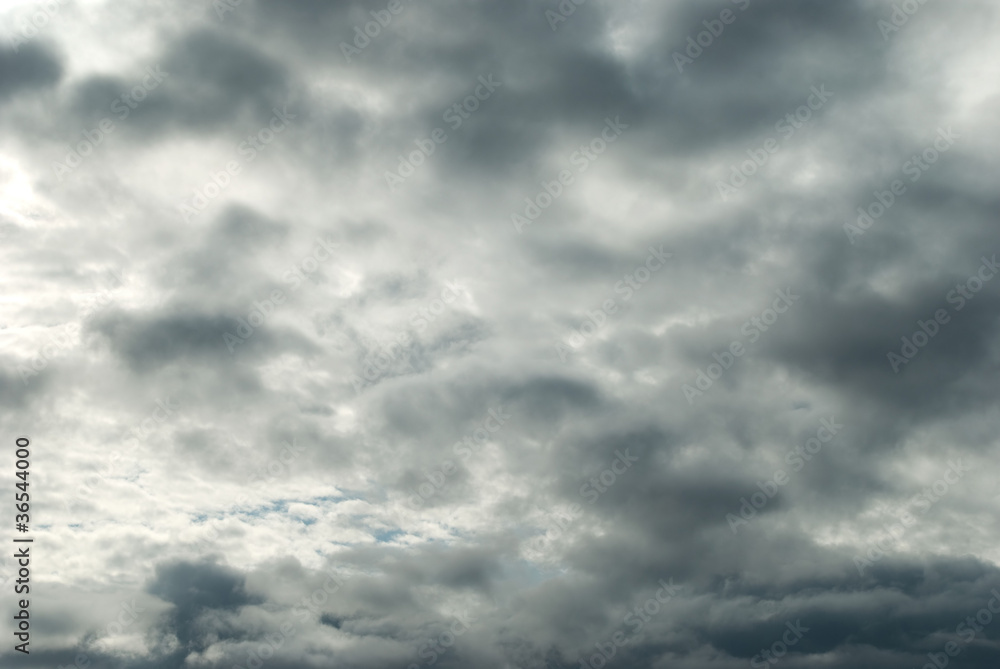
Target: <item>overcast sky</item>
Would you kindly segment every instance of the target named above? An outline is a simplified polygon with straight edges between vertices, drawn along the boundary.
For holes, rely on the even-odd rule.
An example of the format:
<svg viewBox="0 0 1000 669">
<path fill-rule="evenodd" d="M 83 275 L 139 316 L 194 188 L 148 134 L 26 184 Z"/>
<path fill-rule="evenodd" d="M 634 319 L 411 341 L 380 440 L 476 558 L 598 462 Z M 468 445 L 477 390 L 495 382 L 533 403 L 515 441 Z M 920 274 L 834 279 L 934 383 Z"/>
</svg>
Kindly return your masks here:
<svg viewBox="0 0 1000 669">
<path fill-rule="evenodd" d="M 14 437 L 31 438 L 31 655 L 14 651 L 13 550 L 0 557 L 2 667 L 356 669 L 650 669 L 996 667 L 1000 658 L 1000 500 L 998 486 L 999 265 L 1000 9 L 992 0 L 416 0 L 10 1 L 0 9 L 0 385 L 4 490 L 14 489 Z M 11 547 L 15 512 L 9 500 L 0 507 L 4 541 Z"/>
</svg>

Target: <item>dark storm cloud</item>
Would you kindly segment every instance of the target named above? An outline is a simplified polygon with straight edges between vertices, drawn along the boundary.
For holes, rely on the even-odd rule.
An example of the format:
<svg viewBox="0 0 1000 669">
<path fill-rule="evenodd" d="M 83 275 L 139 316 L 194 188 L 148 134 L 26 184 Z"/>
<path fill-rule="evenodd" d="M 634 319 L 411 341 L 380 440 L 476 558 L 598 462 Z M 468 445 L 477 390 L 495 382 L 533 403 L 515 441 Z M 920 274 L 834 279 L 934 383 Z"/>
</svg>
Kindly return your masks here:
<svg viewBox="0 0 1000 669">
<path fill-rule="evenodd" d="M 433 62 L 436 72 L 448 72 L 451 91 L 435 91 L 422 114 L 424 122 L 398 138 L 401 148 L 443 125 L 442 112 L 483 74 L 493 72 L 504 85 L 460 128 L 454 131 L 428 169 L 444 171 L 449 179 L 476 178 L 484 167 L 511 176 L 553 142 L 570 133 L 589 139 L 606 116 L 619 116 L 647 141 L 644 149 L 630 151 L 632 156 L 699 151 L 768 131 L 776 121 L 805 102 L 813 86 L 827 85 L 839 101 L 887 84 L 884 78 L 885 43 L 873 38 L 874 22 L 856 3 L 776 2 L 754 4 L 683 74 L 677 72 L 671 55 L 686 48 L 685 38 L 705 29 L 700 21 L 717 17 L 724 3 L 677 3 L 659 21 L 668 26 L 647 49 L 646 58 L 660 58 L 655 69 L 633 71 L 597 43 L 603 38 L 599 6 L 580 8 L 564 31 L 553 34 L 541 25 L 538 7 L 516 2 L 502 8 L 490 3 L 488 31 L 479 22 L 459 40 L 434 47 L 422 46 L 433 37 L 421 31 L 472 21 L 467 5 L 425 20 L 406 41 L 388 33 L 365 51 L 378 53 L 379 66 L 398 71 Z M 420 54 L 395 54 L 378 48 L 388 43 Z M 519 47 L 498 63 L 495 54 L 514 45 Z M 818 56 L 816 50 L 836 52 L 837 58 Z M 371 61 L 362 61 L 358 68 L 372 67 Z M 846 42 L 859 48 L 842 48 Z"/>
<path fill-rule="evenodd" d="M 171 39 L 165 50 L 149 66 L 134 73 L 116 77 L 96 76 L 79 83 L 74 93 L 73 112 L 92 122 L 112 112 L 131 120 L 123 126 L 139 138 L 172 130 L 200 133 L 230 127 L 235 118 L 261 126 L 272 116 L 274 107 L 288 102 L 291 76 L 285 67 L 253 46 L 222 32 L 202 29 Z M 132 99 L 114 102 L 144 81 L 150 90 Z"/>
<path fill-rule="evenodd" d="M 140 314 L 117 311 L 102 315 L 89 325 L 90 331 L 102 337 L 110 346 L 111 350 L 138 373 L 146 373 L 185 360 L 201 360 L 225 366 L 235 364 L 235 359 L 228 354 L 224 334 L 233 334 L 242 315 L 205 313 L 178 309 L 170 313 L 156 314 Z M 281 350 L 291 350 L 303 353 L 313 349 L 314 345 L 300 335 L 288 332 L 279 338 L 270 328 L 262 328 L 255 331 L 241 351 L 242 355 L 272 355 Z M 226 357 L 219 357 L 220 348 Z"/>
<path fill-rule="evenodd" d="M 4 372 L 0 377 L 0 395 L 7 406 L 23 406 L 31 397 L 40 395 L 44 392 L 44 388 L 53 377 L 52 373 L 44 370 L 37 375 L 28 375 L 24 378 L 33 379 L 32 384 L 25 384 L 23 377 L 15 373 Z M 9 368 L 14 368 L 16 364 L 7 364 Z M 26 361 L 19 361 L 17 365 L 23 365 Z"/>
<path fill-rule="evenodd" d="M 288 254 L 288 224 L 268 218 L 246 206 L 234 205 L 220 212 L 199 238 L 188 243 L 162 264 L 160 280 L 164 286 L 173 289 L 201 291 L 203 301 L 211 295 L 234 309 L 243 307 L 276 287 L 283 277 L 270 276 L 263 264 L 269 257 L 268 251 L 277 248 Z"/>
<path fill-rule="evenodd" d="M 181 563 L 162 564 L 157 567 L 155 579 L 147 586 L 149 592 L 176 606 L 179 614 L 193 614 L 205 609 L 233 609 L 249 604 L 254 601 L 245 591 L 244 577 L 234 570 L 210 562 L 200 563 Z"/>
<path fill-rule="evenodd" d="M 249 112 L 257 122 L 264 122 L 272 115 L 271 108 L 287 99 L 290 75 L 284 67 L 251 45 L 234 40 L 222 34 L 207 31 L 192 33 L 171 44 L 164 55 L 163 67 L 172 77 L 164 89 L 167 94 L 173 94 L 162 111 L 163 120 L 197 128 L 208 128 L 227 122 L 244 111 Z M 147 123 L 154 124 L 157 110 L 154 106 Z"/>
<path fill-rule="evenodd" d="M 29 43 L 15 50 L 7 46 L 0 48 L 0 102 L 7 102 L 16 94 L 34 89 L 50 87 L 58 83 L 63 74 L 63 65 L 61 59 L 51 47 L 44 46 L 40 43 Z"/>
<path fill-rule="evenodd" d="M 897 301 L 871 295 L 858 295 L 849 303 L 835 301 L 826 296 L 804 296 L 803 310 L 792 321 L 765 344 L 765 352 L 810 374 L 815 374 L 831 383 L 843 384 L 872 401 L 892 404 L 892 411 L 910 415 L 907 420 L 931 419 L 938 411 L 953 412 L 956 399 L 971 412 L 993 401 L 975 381 L 977 376 L 990 373 L 991 367 L 983 368 L 983 360 L 996 331 L 996 287 L 990 286 L 968 302 L 953 290 L 955 285 L 964 284 L 967 277 L 954 276 L 928 286 L 913 285 L 907 288 L 912 297 Z M 922 331 L 919 322 L 934 324 L 934 314 L 943 309 L 949 321 L 931 328 L 936 333 L 911 361 L 894 367 L 887 356 L 891 352 L 899 355 L 904 345 L 902 340 Z M 960 303 L 963 310 L 954 311 Z"/>
</svg>

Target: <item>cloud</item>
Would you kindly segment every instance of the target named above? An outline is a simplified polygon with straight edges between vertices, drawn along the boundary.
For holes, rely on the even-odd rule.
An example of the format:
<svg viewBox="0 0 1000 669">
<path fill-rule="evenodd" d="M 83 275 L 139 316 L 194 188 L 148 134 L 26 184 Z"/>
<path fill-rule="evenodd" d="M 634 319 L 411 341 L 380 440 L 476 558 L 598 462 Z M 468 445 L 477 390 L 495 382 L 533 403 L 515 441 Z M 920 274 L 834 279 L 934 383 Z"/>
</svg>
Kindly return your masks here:
<svg viewBox="0 0 1000 669">
<path fill-rule="evenodd" d="M 54 51 L 38 43 L 31 43 L 22 46 L 17 49 L 9 48 L 0 49 L 0 101 L 7 102 L 17 93 L 37 89 L 51 87 L 58 83 L 63 74 L 63 66 L 61 60 Z"/>
<path fill-rule="evenodd" d="M 0 303 L 0 395 L 7 432 L 32 438 L 32 656 L 39 666 L 150 667 L 672 667 L 698 669 L 746 666 L 915 668 L 944 653 L 962 666 L 994 667 L 998 647 L 995 512 L 996 287 L 990 273 L 996 235 L 996 8 L 991 4 L 792 0 L 477 2 L 227 0 L 217 3 L 67 3 L 32 40 L 0 52 L 0 248 L 7 297 Z M 0 21 L 16 27 L 27 5 L 11 5 Z M 0 560 L 0 582 L 14 578 L 11 559 Z M 24 659 L 7 647 L 0 665 Z"/>
</svg>

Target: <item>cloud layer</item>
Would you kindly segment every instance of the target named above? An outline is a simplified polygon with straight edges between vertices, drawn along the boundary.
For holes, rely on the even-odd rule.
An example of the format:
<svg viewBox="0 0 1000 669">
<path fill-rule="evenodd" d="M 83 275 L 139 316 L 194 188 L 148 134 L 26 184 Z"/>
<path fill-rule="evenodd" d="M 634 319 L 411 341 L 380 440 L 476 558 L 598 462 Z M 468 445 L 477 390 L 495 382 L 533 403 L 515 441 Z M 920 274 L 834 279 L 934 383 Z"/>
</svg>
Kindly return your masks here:
<svg viewBox="0 0 1000 669">
<path fill-rule="evenodd" d="M 604 0 L 118 2 L 9 3 L 0 14 L 0 227 L 6 295 L 0 317 L 3 433 L 32 438 L 32 654 L 0 647 L 2 666 L 169 668 L 616 668 L 847 667 L 996 666 L 1000 653 L 1000 561 L 995 532 L 1000 283 L 997 274 L 998 8 L 988 1 Z M 3 619 L 12 621 L 15 560 L 0 560 Z"/>
</svg>

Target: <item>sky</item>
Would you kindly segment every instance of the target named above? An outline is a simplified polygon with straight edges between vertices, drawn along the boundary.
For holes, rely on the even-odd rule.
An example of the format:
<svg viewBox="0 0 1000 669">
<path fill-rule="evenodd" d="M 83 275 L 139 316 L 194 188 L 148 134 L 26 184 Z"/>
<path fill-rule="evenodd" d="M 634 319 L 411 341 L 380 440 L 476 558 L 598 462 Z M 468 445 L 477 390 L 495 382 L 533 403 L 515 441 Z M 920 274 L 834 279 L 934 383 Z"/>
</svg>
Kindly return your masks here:
<svg viewBox="0 0 1000 669">
<path fill-rule="evenodd" d="M 1000 658 L 1000 497 L 996 485 L 1000 352 L 998 234 L 1000 6 L 987 0 L 126 0 L 16 0 L 0 3 L 0 409 L 3 551 L 0 557 L 0 667 L 120 669 L 714 669 L 995 668 Z M 20 547 L 30 546 L 30 592 L 16 595 Z M 16 531 L 13 494 L 30 493 L 28 531 Z M 29 475 L 17 479 L 16 439 L 28 439 Z M 29 646 L 16 636 L 19 611 L 30 611 Z"/>
</svg>

